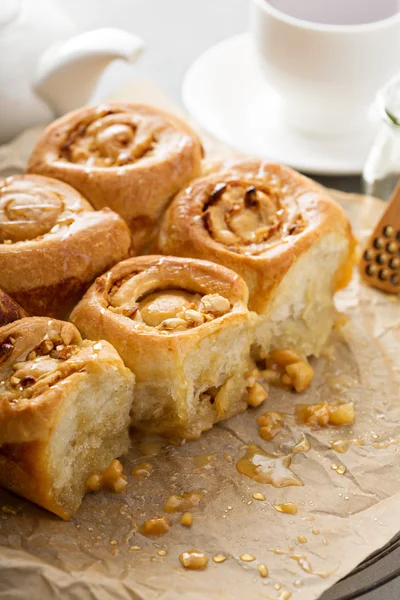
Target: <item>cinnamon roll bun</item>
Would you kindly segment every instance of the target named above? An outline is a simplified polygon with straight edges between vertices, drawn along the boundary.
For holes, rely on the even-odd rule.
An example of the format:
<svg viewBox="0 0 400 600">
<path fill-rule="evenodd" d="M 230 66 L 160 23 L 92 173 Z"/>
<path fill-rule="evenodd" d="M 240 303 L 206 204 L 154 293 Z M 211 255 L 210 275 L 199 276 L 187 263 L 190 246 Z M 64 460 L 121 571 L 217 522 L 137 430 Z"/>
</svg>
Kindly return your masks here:
<svg viewBox="0 0 400 600">
<path fill-rule="evenodd" d="M 129 256 L 132 242 L 129 230 L 120 216 L 110 210 L 95 211 L 81 195 L 68 185 L 54 179 L 33 175 L 19 175 L 0 180 L 0 287 L 31 314 L 61 317 L 66 316 L 73 306 L 96 276 L 102 273 L 115 263 Z"/>
<path fill-rule="evenodd" d="M 28 172 L 51 176 L 69 183 L 78 190 L 98 209 L 109 206 L 123 217 L 131 229 L 138 251 L 149 244 L 158 221 L 172 197 L 193 178 L 200 174 L 202 154 L 202 147 L 197 137 L 188 126 L 176 117 L 148 106 L 125 103 L 112 103 L 84 108 L 66 115 L 54 122 L 46 129 L 33 151 L 28 164 Z"/>
<path fill-rule="evenodd" d="M 333 296 L 335 291 L 348 283 L 351 272 L 354 243 L 349 223 L 343 210 L 316 183 L 286 167 L 255 160 L 235 160 L 224 164 L 210 174 L 193 182 L 175 198 L 166 214 L 158 237 L 157 250 L 163 254 L 195 257 L 210 260 L 230 268 L 243 277 L 249 287 L 249 309 L 257 312 L 259 316 L 255 329 L 254 351 L 257 358 L 265 357 L 271 348 L 295 348 L 305 355 L 318 355 L 332 328 L 334 316 Z"/>
<path fill-rule="evenodd" d="M 92 474 L 106 469 L 112 460 L 127 451 L 129 440 L 128 431 L 134 384 L 134 378 L 111 345 L 104 341 L 98 342 L 82 341 L 80 334 L 72 324 L 41 317 L 22 319 L 0 328 L 0 485 L 34 502 L 65 519 L 69 518 L 78 508 L 85 492 L 86 481 Z"/>
<path fill-rule="evenodd" d="M 245 282 L 231 270 L 209 262 L 171 257 L 143 256 L 121 262 L 96 281 L 71 314 L 71 320 L 83 334 L 92 339 L 106 339 L 116 348 L 127 366 L 132 370 L 136 378 L 135 397 L 132 410 L 132 423 L 135 427 L 172 437 L 195 438 L 215 423 L 241 411 L 257 397 L 260 402 L 264 399 L 263 390 L 258 388 L 249 364 L 249 347 L 247 298 L 248 292 Z"/>
<path fill-rule="evenodd" d="M 17 320 L 28 316 L 28 313 L 10 297 L 6 294 L 0 289 L 0 327 Z"/>
</svg>

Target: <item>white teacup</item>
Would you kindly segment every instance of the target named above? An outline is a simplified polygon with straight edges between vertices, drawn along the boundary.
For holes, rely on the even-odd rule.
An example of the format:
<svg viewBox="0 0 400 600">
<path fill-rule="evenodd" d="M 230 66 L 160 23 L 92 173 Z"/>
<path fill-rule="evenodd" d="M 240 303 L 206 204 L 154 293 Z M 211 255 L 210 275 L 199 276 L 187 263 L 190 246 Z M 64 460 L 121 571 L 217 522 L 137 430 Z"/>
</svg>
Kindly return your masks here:
<svg viewBox="0 0 400 600">
<path fill-rule="evenodd" d="M 258 58 L 266 78 L 281 98 L 281 115 L 287 125 L 308 134 L 337 135 L 356 133 L 368 124 L 370 108 L 379 87 L 400 70 L 400 0 L 252 0 L 251 28 Z"/>
</svg>

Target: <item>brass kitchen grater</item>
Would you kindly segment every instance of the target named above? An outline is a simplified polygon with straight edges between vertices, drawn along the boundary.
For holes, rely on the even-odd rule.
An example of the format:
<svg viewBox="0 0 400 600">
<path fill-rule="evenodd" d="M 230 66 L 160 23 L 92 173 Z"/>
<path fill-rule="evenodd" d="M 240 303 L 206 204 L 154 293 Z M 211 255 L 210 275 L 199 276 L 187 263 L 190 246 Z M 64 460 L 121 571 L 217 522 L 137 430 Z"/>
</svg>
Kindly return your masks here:
<svg viewBox="0 0 400 600">
<path fill-rule="evenodd" d="M 366 283 L 386 292 L 394 294 L 400 294 L 400 179 L 391 197 L 386 210 L 373 232 L 362 256 L 359 266 L 361 275 Z"/>
</svg>

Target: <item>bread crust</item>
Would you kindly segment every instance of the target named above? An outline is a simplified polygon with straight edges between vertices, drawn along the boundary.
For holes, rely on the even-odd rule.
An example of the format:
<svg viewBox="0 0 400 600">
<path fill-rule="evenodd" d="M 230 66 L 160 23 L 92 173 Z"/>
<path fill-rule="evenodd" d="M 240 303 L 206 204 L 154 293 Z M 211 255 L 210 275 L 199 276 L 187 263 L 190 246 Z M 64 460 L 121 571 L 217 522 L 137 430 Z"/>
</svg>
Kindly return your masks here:
<svg viewBox="0 0 400 600">
<path fill-rule="evenodd" d="M 97 212 L 76 190 L 64 183 L 50 178 L 34 175 L 19 175 L 0 180 L 0 286 L 31 314 L 59 317 L 65 317 L 95 277 L 120 260 L 130 255 L 133 251 L 130 233 L 121 217 L 107 208 Z"/>
<path fill-rule="evenodd" d="M 17 320 L 28 316 L 28 313 L 18 304 L 13 299 L 0 289 L 0 327 Z"/>
<path fill-rule="evenodd" d="M 200 175 L 202 152 L 202 147 L 196 134 L 180 119 L 161 110 L 144 105 L 128 103 L 111 103 L 84 108 L 70 113 L 49 125 L 35 146 L 28 163 L 27 171 L 54 177 L 68 183 L 78 190 L 98 209 L 108 206 L 121 215 L 127 223 L 132 233 L 136 248 L 140 250 L 150 243 L 159 219 L 173 196 L 193 178 Z M 74 150 L 75 143 L 79 144 L 79 152 Z M 90 144 L 85 145 L 90 138 Z"/>
</svg>

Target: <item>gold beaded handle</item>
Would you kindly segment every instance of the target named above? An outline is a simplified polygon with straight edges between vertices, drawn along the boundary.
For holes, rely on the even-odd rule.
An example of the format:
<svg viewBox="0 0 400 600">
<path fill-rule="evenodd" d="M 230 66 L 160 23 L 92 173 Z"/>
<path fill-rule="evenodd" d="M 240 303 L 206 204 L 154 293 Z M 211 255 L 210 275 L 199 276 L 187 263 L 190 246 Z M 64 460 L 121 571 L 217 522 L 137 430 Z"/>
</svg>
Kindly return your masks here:
<svg viewBox="0 0 400 600">
<path fill-rule="evenodd" d="M 360 261 L 360 272 L 363 279 L 366 283 L 388 293 L 396 294 L 400 294 L 400 179 L 392 195 L 387 208 L 372 234 Z"/>
</svg>

